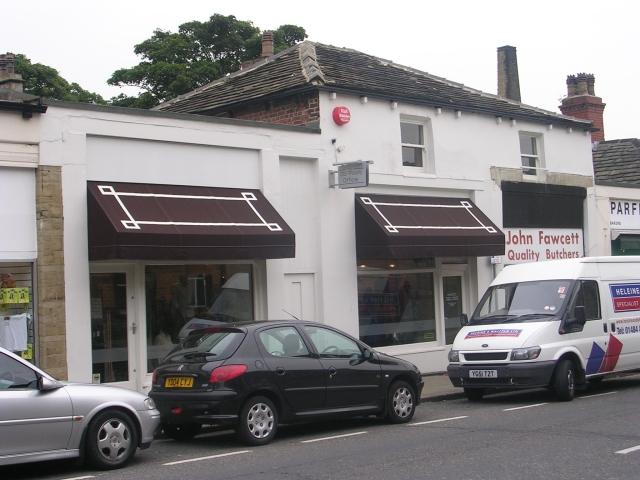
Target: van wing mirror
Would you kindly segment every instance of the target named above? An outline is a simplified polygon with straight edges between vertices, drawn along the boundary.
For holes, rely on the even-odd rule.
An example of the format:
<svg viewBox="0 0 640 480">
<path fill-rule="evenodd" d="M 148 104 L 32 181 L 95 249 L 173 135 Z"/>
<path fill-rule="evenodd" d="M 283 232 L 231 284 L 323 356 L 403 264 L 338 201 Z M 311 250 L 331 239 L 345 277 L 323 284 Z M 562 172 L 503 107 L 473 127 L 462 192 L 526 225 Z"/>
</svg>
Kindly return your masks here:
<svg viewBox="0 0 640 480">
<path fill-rule="evenodd" d="M 573 312 L 574 310 L 574 316 L 571 318 L 565 318 L 561 324 L 560 334 L 569 333 L 566 329 L 575 325 L 585 326 L 586 320 L 586 310 L 584 306 L 575 306 Z"/>
<path fill-rule="evenodd" d="M 467 326 L 469 322 L 467 314 L 462 313 L 460 316 L 460 323 L 462 327 Z"/>
<path fill-rule="evenodd" d="M 586 308 L 583 306 L 576 306 L 574 309 L 575 323 L 581 325 L 585 325 L 586 321 Z"/>
</svg>

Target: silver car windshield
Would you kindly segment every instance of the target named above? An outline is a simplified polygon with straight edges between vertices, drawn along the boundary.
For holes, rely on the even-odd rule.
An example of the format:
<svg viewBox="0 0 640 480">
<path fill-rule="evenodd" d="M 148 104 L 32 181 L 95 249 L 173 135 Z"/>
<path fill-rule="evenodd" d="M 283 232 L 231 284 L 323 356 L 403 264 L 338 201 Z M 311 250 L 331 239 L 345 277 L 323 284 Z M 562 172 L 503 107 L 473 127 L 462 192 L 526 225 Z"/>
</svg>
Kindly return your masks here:
<svg viewBox="0 0 640 480">
<path fill-rule="evenodd" d="M 474 324 L 487 324 L 510 323 L 533 321 L 551 321 L 562 311 L 571 286 L 571 280 L 545 280 L 497 285 L 490 288 L 485 295 L 476 309 L 469 323 Z"/>
</svg>

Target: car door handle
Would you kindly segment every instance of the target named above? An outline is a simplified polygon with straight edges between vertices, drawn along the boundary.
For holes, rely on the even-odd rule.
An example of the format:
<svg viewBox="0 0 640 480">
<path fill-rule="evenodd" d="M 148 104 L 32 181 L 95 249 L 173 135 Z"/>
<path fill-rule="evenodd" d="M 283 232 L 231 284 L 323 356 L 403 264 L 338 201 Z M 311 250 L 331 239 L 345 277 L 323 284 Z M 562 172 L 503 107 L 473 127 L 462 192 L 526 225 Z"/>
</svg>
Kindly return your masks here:
<svg viewBox="0 0 640 480">
<path fill-rule="evenodd" d="M 603 325 L 603 329 L 604 333 L 608 333 L 607 325 L 605 322 Z"/>
<path fill-rule="evenodd" d="M 279 375 L 284 375 L 285 373 L 285 369 L 282 367 L 277 367 L 276 369 L 276 373 Z"/>
<path fill-rule="evenodd" d="M 335 367 L 331 367 L 328 369 L 329 375 L 330 377 L 335 376 L 333 375 L 337 374 L 337 371 Z"/>
</svg>

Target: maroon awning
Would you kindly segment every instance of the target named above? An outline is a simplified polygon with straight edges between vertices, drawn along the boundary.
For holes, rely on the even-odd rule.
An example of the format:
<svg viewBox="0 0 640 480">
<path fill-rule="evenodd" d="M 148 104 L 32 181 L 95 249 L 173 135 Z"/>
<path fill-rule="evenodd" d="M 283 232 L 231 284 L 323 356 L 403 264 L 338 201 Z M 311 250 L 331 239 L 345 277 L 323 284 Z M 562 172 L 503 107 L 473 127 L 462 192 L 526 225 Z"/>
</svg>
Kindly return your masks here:
<svg viewBox="0 0 640 480">
<path fill-rule="evenodd" d="M 481 210 L 468 199 L 454 198 L 378 195 L 356 195 L 355 217 L 356 221 L 356 239 L 357 257 L 362 258 L 421 258 L 435 256 L 449 257 L 454 256 L 480 256 L 503 255 L 505 251 L 505 236 L 487 217 Z"/>
<path fill-rule="evenodd" d="M 295 234 L 259 190 L 127 183 L 97 182 L 88 182 L 88 235 L 90 260 L 110 260 L 114 259 L 137 260 L 234 260 L 279 258 L 291 258 L 295 256 Z"/>
</svg>

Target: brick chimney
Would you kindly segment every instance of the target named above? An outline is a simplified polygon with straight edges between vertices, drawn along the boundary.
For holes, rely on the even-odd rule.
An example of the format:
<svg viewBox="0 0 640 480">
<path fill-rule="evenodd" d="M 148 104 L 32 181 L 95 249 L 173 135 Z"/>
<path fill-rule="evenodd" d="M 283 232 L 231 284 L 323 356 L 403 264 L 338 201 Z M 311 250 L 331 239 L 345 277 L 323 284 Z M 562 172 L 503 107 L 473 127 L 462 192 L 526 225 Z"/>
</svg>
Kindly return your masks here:
<svg viewBox="0 0 640 480">
<path fill-rule="evenodd" d="M 508 46 L 502 46 L 497 49 L 498 55 L 498 95 L 521 103 L 521 98 L 519 82 L 519 78 L 517 62 L 516 47 Z"/>
<path fill-rule="evenodd" d="M 16 102 L 23 102 L 22 98 L 18 98 L 23 91 L 23 85 L 24 81 L 21 75 L 14 72 L 14 54 L 7 54 L 5 55 L 0 55 L 0 100 Z"/>
<path fill-rule="evenodd" d="M 605 141 L 603 119 L 603 112 L 606 105 L 600 97 L 595 96 L 594 83 L 595 85 L 595 78 L 593 74 L 580 73 L 576 75 L 568 75 L 566 80 L 567 86 L 567 97 L 563 99 L 559 108 L 562 114 L 582 119 L 593 121 L 593 127 L 600 130 L 590 134 L 593 142 Z"/>
<path fill-rule="evenodd" d="M 274 36 L 273 31 L 264 31 L 262 38 L 262 58 L 266 58 L 274 55 Z"/>
</svg>

